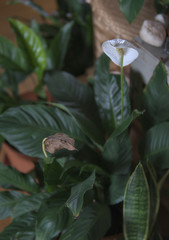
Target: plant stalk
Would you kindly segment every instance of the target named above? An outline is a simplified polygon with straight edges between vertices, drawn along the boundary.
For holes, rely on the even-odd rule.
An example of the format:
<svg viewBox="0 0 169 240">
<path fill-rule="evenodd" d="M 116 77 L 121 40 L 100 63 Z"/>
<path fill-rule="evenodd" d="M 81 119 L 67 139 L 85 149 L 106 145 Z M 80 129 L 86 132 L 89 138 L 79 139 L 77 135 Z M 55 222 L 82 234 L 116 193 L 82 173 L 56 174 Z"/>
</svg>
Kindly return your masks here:
<svg viewBox="0 0 169 240">
<path fill-rule="evenodd" d="M 123 92 L 123 54 L 121 57 L 121 124 L 123 121 L 123 111 L 124 107 Z"/>
</svg>

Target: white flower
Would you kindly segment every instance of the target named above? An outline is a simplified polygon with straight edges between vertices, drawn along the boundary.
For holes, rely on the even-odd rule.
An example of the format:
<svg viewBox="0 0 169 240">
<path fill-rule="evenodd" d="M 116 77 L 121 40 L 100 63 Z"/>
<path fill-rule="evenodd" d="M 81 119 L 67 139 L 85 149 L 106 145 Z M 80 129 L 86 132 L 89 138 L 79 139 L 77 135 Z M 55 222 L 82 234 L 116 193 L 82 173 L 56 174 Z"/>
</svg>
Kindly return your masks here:
<svg viewBox="0 0 169 240">
<path fill-rule="evenodd" d="M 104 52 L 116 65 L 121 66 L 121 57 L 123 54 L 123 66 L 129 65 L 131 63 L 137 58 L 139 54 L 136 47 L 134 45 L 127 41 L 122 39 L 115 39 L 106 41 L 102 44 L 102 48 Z"/>
</svg>

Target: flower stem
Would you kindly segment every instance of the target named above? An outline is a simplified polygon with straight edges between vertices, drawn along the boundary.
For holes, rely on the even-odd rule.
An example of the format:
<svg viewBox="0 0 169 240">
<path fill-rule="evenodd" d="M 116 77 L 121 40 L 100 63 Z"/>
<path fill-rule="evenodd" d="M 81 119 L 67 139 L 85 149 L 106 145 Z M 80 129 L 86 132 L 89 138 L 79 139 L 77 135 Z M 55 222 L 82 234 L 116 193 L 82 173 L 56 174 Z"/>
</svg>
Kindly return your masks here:
<svg viewBox="0 0 169 240">
<path fill-rule="evenodd" d="M 121 57 L 121 124 L 123 121 L 123 110 L 124 106 L 123 95 L 123 54 Z"/>
</svg>

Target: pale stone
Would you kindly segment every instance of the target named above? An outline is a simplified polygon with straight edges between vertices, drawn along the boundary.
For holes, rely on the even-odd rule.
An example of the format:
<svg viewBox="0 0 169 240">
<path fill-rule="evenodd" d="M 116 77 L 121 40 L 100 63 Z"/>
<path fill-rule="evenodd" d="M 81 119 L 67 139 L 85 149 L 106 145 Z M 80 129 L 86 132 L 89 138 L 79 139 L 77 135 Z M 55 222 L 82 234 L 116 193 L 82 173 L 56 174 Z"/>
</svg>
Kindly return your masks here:
<svg viewBox="0 0 169 240">
<path fill-rule="evenodd" d="M 164 27 L 163 24 L 157 21 L 149 20 L 144 20 L 144 21 L 141 28 L 140 32 L 140 36 L 143 41 L 153 46 L 160 47 L 161 47 L 164 42 L 166 38 L 166 32 Z"/>
<path fill-rule="evenodd" d="M 169 19 L 167 15 L 163 14 L 157 14 L 154 19 L 156 19 L 154 20 L 161 22 L 164 26 L 166 30 L 169 24 Z"/>
</svg>

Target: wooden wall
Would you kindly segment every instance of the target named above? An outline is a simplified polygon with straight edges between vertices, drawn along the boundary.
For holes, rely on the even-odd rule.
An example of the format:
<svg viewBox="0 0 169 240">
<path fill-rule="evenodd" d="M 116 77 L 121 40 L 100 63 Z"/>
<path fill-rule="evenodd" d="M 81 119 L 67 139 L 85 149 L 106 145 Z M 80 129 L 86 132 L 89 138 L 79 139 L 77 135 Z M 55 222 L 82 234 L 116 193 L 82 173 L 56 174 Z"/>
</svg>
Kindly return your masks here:
<svg viewBox="0 0 169 240">
<path fill-rule="evenodd" d="M 22 4 L 8 5 L 9 0 L 0 0 L 0 35 L 2 35 L 14 41 L 15 41 L 15 36 L 11 29 L 7 19 L 10 17 L 18 17 L 22 19 L 35 19 L 38 21 L 42 21 L 42 18 L 33 10 L 29 7 L 21 5 Z M 35 0 L 35 2 L 41 6 L 49 13 L 55 11 L 56 7 L 56 0 Z"/>
</svg>

